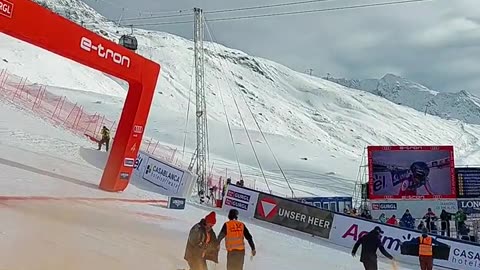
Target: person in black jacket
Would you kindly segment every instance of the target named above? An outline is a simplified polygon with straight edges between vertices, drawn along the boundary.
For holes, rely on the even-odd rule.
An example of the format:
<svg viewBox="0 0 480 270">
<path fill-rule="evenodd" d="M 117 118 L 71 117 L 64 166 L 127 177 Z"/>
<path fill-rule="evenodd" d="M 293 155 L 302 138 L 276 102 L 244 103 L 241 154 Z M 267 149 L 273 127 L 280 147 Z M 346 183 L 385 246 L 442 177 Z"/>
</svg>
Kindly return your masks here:
<svg viewBox="0 0 480 270">
<path fill-rule="evenodd" d="M 450 213 L 445 210 L 442 210 L 440 217 L 441 221 L 441 235 L 445 236 L 445 233 L 449 238 L 450 236 L 450 221 L 453 215 L 455 214 Z"/>
<path fill-rule="evenodd" d="M 355 244 L 352 250 L 352 256 L 355 257 L 357 251 L 360 245 L 362 245 L 361 255 L 360 260 L 363 263 L 365 270 L 378 270 L 377 257 L 377 249 L 379 249 L 383 255 L 393 261 L 393 256 L 388 253 L 383 246 L 381 242 L 381 235 L 383 232 L 379 226 L 376 226 L 373 230 L 359 239 Z"/>
<path fill-rule="evenodd" d="M 209 260 L 218 263 L 218 252 L 219 252 L 216 234 L 212 229 L 216 222 L 216 216 L 215 212 L 211 212 L 198 223 L 191 228 L 188 238 L 184 258 L 188 263 L 190 270 L 208 270 L 206 261 Z"/>
</svg>

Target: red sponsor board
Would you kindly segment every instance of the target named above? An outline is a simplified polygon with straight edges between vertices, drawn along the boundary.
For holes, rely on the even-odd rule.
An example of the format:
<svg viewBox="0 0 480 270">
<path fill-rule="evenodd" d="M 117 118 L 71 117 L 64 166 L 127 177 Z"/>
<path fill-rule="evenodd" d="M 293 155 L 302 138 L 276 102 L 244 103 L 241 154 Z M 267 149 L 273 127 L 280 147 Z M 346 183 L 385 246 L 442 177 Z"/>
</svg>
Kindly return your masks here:
<svg viewBox="0 0 480 270">
<path fill-rule="evenodd" d="M 453 146 L 370 146 L 367 148 L 368 154 L 369 180 L 369 198 L 373 200 L 380 199 L 403 199 L 412 200 L 456 198 L 454 155 Z"/>
<path fill-rule="evenodd" d="M 155 91 L 160 69 L 159 65 L 122 46 L 115 43 L 55 13 L 33 1 L 27 0 L 0 0 L 0 33 L 8 35 L 84 65 L 128 82 L 129 88 L 110 152 L 99 186 L 102 190 L 116 192 L 125 190 L 128 185 L 129 181 L 125 181 L 132 172 L 134 165 L 134 157 L 137 156 L 143 133 L 143 128 L 146 124 Z M 130 136 L 133 128 L 137 136 Z"/>
<path fill-rule="evenodd" d="M 12 18 L 13 11 L 14 5 L 12 2 L 5 0 L 0 0 L 0 15 L 4 16 L 8 18 Z"/>
</svg>

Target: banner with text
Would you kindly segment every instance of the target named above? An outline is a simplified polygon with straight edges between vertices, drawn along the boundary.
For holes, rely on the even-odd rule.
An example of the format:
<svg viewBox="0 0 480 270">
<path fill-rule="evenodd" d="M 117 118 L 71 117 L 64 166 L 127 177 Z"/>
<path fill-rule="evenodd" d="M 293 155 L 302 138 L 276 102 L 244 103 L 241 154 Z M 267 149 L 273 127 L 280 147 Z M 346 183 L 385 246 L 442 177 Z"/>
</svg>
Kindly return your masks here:
<svg viewBox="0 0 480 270">
<path fill-rule="evenodd" d="M 413 218 L 419 219 L 423 218 L 429 207 L 439 218 L 443 209 L 450 213 L 456 213 L 458 210 L 458 205 L 456 200 L 449 199 L 451 200 L 395 200 L 370 201 L 370 205 L 371 213 L 373 218 L 377 219 L 383 212 L 388 218 L 395 214 L 397 218 L 401 218 L 407 209 L 408 209 Z"/>
<path fill-rule="evenodd" d="M 190 197 L 194 182 L 197 178 L 193 174 L 186 170 L 181 169 L 160 160 L 140 150 L 134 164 L 133 179 L 138 183 L 144 185 L 148 185 L 148 188 L 153 190 L 163 195 L 170 196 L 174 196 L 184 198 Z"/>
<path fill-rule="evenodd" d="M 383 246 L 399 261 L 407 263 L 412 263 L 418 265 L 418 257 L 406 256 L 401 254 L 400 247 L 401 243 L 419 237 L 422 233 L 377 223 L 342 215 L 335 215 L 332 228 L 330 235 L 330 241 L 341 246 L 352 248 L 355 243 L 358 239 L 372 230 L 375 226 L 379 226 L 384 232 L 381 239 Z M 448 260 L 434 260 L 434 265 L 445 267 L 452 269 L 473 270 L 478 270 L 480 267 L 480 246 L 472 243 L 450 240 L 445 238 L 437 237 L 438 241 L 447 245 L 450 247 L 449 257 Z"/>
<path fill-rule="evenodd" d="M 240 216 L 247 218 L 253 218 L 254 216 L 259 193 L 255 191 L 230 184 L 227 187 L 223 204 L 222 209 L 228 212 L 229 210 L 233 208 L 238 210 Z"/>
<path fill-rule="evenodd" d="M 329 237 L 334 216 L 333 212 L 326 211 L 322 209 L 292 201 L 278 197 L 260 193 L 259 195 L 255 214 L 255 218 L 264 221 L 300 231 L 306 233 L 328 239 Z"/>
<path fill-rule="evenodd" d="M 473 215 L 477 216 L 480 215 L 480 199 L 461 199 L 463 200 L 458 200 L 458 208 L 463 210 L 467 215 Z"/>
</svg>

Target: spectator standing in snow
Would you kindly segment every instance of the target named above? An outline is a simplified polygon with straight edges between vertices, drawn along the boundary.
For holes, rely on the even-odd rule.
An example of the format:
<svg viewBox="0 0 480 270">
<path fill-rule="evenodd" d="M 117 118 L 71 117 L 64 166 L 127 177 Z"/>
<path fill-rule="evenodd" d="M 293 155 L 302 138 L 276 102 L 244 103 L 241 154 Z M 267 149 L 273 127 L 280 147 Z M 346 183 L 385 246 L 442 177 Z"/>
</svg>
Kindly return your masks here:
<svg viewBox="0 0 480 270">
<path fill-rule="evenodd" d="M 379 222 L 382 223 L 386 223 L 387 220 L 386 217 L 385 213 L 381 213 L 381 215 L 379 217 Z"/>
<path fill-rule="evenodd" d="M 436 215 L 432 210 L 431 208 L 428 208 L 427 213 L 424 215 L 423 220 L 424 218 L 426 222 L 426 226 L 429 232 L 436 233 L 437 229 L 435 223 L 436 220 L 438 219 Z"/>
<path fill-rule="evenodd" d="M 393 256 L 388 253 L 383 246 L 381 242 L 381 237 L 383 232 L 379 226 L 376 226 L 374 229 L 365 235 L 358 239 L 353 248 L 351 253 L 354 258 L 360 245 L 362 246 L 360 261 L 363 263 L 365 270 L 378 270 L 378 260 L 376 252 L 378 248 L 383 255 L 393 261 Z"/>
<path fill-rule="evenodd" d="M 184 258 L 188 263 L 190 270 L 208 270 L 206 262 L 208 260 L 218 263 L 218 253 L 219 251 L 215 232 L 212 230 L 216 222 L 216 215 L 213 211 L 204 218 L 198 223 L 191 228 L 188 238 Z"/>
<path fill-rule="evenodd" d="M 422 270 L 432 270 L 433 268 L 433 244 L 438 245 L 442 245 L 442 244 L 428 235 L 428 231 L 427 228 L 423 228 L 421 237 L 416 238 L 416 242 L 419 246 L 419 261 L 421 269 Z"/>
<path fill-rule="evenodd" d="M 405 228 L 414 229 L 415 225 L 415 219 L 414 219 L 409 211 L 409 209 L 406 209 L 406 210 L 402 217 L 400 221 L 400 226 Z"/>
<path fill-rule="evenodd" d="M 395 215 L 391 215 L 393 216 L 391 217 L 387 220 L 386 224 L 398 226 L 398 222 Z"/>
<path fill-rule="evenodd" d="M 449 238 L 450 236 L 450 221 L 452 217 L 455 214 L 449 213 L 445 210 L 442 210 L 440 217 L 441 221 L 441 235 L 445 236 L 446 234 Z"/>
<path fill-rule="evenodd" d="M 463 210 L 464 209 L 459 209 L 455 215 L 455 219 L 457 228 L 457 231 L 462 231 L 465 226 L 465 222 L 467 219 L 467 217 Z"/>
<path fill-rule="evenodd" d="M 421 220 L 417 228 L 417 230 L 422 231 L 423 231 L 424 228 L 426 228 L 425 224 L 423 220 Z"/>
<path fill-rule="evenodd" d="M 105 142 L 106 148 L 107 153 L 109 149 L 110 137 L 110 130 L 105 126 L 104 125 L 101 131 L 102 138 L 101 139 L 98 143 L 98 150 L 102 150 L 101 149 L 102 146 Z"/>
<path fill-rule="evenodd" d="M 365 219 L 369 219 L 369 220 L 373 219 L 370 213 L 367 209 L 364 209 L 362 212 L 361 217 Z"/>
<path fill-rule="evenodd" d="M 227 178 L 226 182 L 223 187 L 222 194 L 222 199 L 224 198 L 226 194 L 226 190 L 228 185 L 231 184 L 231 178 Z"/>
<path fill-rule="evenodd" d="M 245 253 L 245 247 L 244 238 L 248 241 L 252 252 L 252 256 L 256 256 L 256 251 L 252 236 L 247 228 L 244 223 L 238 221 L 238 210 L 232 208 L 229 212 L 228 217 L 229 221 L 224 224 L 218 237 L 218 244 L 225 238 L 225 246 L 227 250 L 227 270 L 243 270 Z"/>
</svg>

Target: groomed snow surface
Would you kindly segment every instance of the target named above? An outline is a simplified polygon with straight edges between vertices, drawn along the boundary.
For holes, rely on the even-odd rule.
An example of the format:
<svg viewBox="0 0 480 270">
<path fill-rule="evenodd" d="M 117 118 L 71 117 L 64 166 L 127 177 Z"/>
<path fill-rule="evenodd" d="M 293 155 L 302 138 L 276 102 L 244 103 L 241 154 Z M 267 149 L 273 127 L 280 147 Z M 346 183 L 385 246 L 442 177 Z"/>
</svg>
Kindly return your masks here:
<svg viewBox="0 0 480 270">
<path fill-rule="evenodd" d="M 44 270 L 63 269 L 78 270 L 113 269 L 174 269 L 186 267 L 183 257 L 186 238 L 191 226 L 209 212 L 189 204 L 185 211 L 169 210 L 159 205 L 110 201 L 78 200 L 54 200 L 36 199 L 31 196 L 56 197 L 80 197 L 93 198 L 164 199 L 157 194 L 138 188 L 134 182 L 122 193 L 107 193 L 96 188 L 102 172 L 83 160 L 79 154 L 80 147 L 89 148 L 93 146 L 61 129 L 52 126 L 4 102 L 0 102 L 0 115 L 8 116 L 0 118 L 0 171 L 0 217 L 2 224 L 0 231 L 0 269 L 40 269 Z M 337 269 L 341 270 L 362 269 L 357 258 L 352 258 L 347 251 L 328 247 L 323 241 L 307 236 L 299 237 L 271 230 L 268 226 L 260 226 L 247 223 L 255 238 L 258 254 L 252 261 L 246 260 L 245 269 L 273 269 L 277 270 L 306 269 Z M 221 262 L 217 265 L 211 265 L 209 269 L 225 269 L 225 251 L 222 247 Z M 227 217 L 219 215 L 215 231 L 220 229 Z M 391 265 L 382 263 L 380 269 L 391 269 Z"/>
<path fill-rule="evenodd" d="M 424 114 L 369 93 L 344 87 L 334 83 L 295 72 L 281 65 L 207 42 L 206 65 L 207 108 L 209 117 L 210 159 L 223 173 L 226 167 L 231 175 L 239 174 L 225 119 L 224 106 L 230 119 L 235 143 L 246 182 L 265 190 L 266 186 L 259 177 L 259 171 L 234 102 L 235 97 L 271 186 L 276 193 L 290 194 L 246 105 L 251 108 L 294 188 L 297 196 L 310 195 L 352 194 L 355 179 L 365 146 L 389 144 L 454 144 L 457 164 L 474 165 L 480 162 L 479 126 Z M 1 220 L 0 269 L 175 269 L 185 267 L 183 255 L 188 229 L 209 211 L 188 205 L 186 211 L 172 211 L 157 205 L 114 201 L 34 199 L 30 196 L 150 199 L 162 199 L 159 195 L 141 188 L 133 182 L 125 192 L 116 194 L 102 192 L 96 188 L 102 172 L 82 159 L 81 150 L 94 148 L 89 142 L 50 125 L 26 112 L 17 110 L 3 100 L 0 104 L 0 196 L 23 196 L 16 200 L 0 197 Z M 182 161 L 188 163 L 195 144 L 194 105 L 190 107 L 189 123 L 185 129 L 189 99 L 193 102 L 192 82 L 193 42 L 172 35 L 153 31 L 134 30 L 140 44 L 138 53 L 162 64 L 162 71 L 145 134 L 181 150 L 185 131 L 188 135 L 187 150 Z M 50 90 L 84 106 L 87 111 L 104 113 L 112 120 L 118 120 L 126 92 L 125 84 L 98 72 L 22 42 L 0 34 L 0 67 L 34 82 L 48 85 Z M 247 260 L 245 269 L 363 269 L 358 260 L 351 257 L 348 250 L 328 246 L 319 239 L 298 235 L 290 231 L 276 232 L 264 224 L 248 224 L 258 245 L 258 256 L 252 261 Z M 60 11 L 68 10 L 74 20 L 92 22 L 88 27 L 114 41 L 131 30 L 117 27 L 80 1 L 75 0 L 46 1 Z M 225 269 L 225 250 L 216 269 Z M 226 218 L 220 215 L 215 230 L 219 230 Z M 380 269 L 391 269 L 391 265 L 382 263 Z"/>
</svg>

